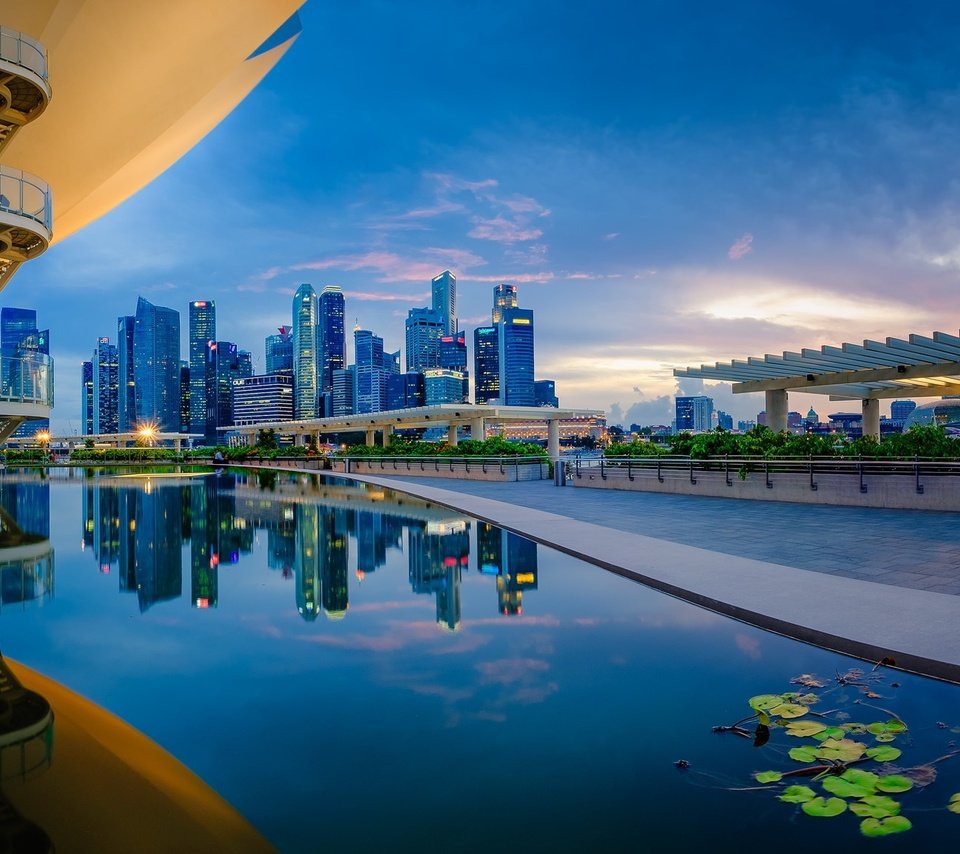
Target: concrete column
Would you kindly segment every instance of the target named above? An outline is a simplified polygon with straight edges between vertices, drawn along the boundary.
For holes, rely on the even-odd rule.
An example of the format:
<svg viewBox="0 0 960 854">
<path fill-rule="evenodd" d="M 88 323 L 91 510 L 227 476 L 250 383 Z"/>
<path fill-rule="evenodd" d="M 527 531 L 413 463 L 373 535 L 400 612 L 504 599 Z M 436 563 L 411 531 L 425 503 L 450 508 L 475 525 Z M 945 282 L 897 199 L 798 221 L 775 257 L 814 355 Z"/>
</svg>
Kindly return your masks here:
<svg viewBox="0 0 960 854">
<path fill-rule="evenodd" d="M 862 399 L 862 435 L 865 437 L 869 436 L 879 440 L 880 436 L 880 424 L 879 399 Z"/>
<path fill-rule="evenodd" d="M 174 448 L 177 453 L 180 453 L 182 446 L 182 441 L 179 437 L 174 440 Z"/>
<path fill-rule="evenodd" d="M 775 389 L 765 391 L 766 424 L 773 432 L 781 432 L 787 429 L 788 396 L 786 389 Z"/>
<path fill-rule="evenodd" d="M 391 444 L 394 431 L 393 425 L 386 425 L 383 430 L 383 446 L 387 447 Z"/>
<path fill-rule="evenodd" d="M 375 445 L 375 441 L 376 431 L 371 429 L 366 431 L 366 445 L 372 447 Z"/>
<path fill-rule="evenodd" d="M 485 425 L 484 418 L 480 417 L 472 419 L 470 423 L 471 439 L 483 441 L 485 437 Z"/>
<path fill-rule="evenodd" d="M 449 445 L 453 446 L 457 446 L 458 442 L 457 429 L 457 424 L 452 424 L 448 426 L 448 432 L 447 441 Z"/>
<path fill-rule="evenodd" d="M 548 426 L 548 454 L 550 459 L 555 462 L 560 459 L 560 440 L 559 419 L 553 418 L 547 422 Z"/>
</svg>

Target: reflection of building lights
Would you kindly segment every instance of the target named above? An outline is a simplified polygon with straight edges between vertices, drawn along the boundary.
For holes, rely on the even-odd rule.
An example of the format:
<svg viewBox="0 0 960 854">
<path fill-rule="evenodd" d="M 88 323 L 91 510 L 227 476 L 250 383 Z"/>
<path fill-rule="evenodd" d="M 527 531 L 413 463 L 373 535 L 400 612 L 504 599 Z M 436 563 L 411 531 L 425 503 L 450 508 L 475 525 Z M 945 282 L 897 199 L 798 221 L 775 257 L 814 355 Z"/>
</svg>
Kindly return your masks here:
<svg viewBox="0 0 960 854">
<path fill-rule="evenodd" d="M 216 568 L 219 564 L 219 555 L 216 553 L 212 553 L 209 561 L 209 565 L 211 569 Z"/>
<path fill-rule="evenodd" d="M 109 574 L 110 572 L 110 568 L 109 564 L 101 564 L 100 567 L 100 572 L 103 574 Z"/>
<path fill-rule="evenodd" d="M 196 607 L 199 608 L 205 609 L 209 608 L 209 598 L 198 598 L 196 601 Z"/>
<path fill-rule="evenodd" d="M 363 570 L 358 569 L 356 572 L 356 578 L 361 582 L 365 579 L 365 574 Z"/>
</svg>

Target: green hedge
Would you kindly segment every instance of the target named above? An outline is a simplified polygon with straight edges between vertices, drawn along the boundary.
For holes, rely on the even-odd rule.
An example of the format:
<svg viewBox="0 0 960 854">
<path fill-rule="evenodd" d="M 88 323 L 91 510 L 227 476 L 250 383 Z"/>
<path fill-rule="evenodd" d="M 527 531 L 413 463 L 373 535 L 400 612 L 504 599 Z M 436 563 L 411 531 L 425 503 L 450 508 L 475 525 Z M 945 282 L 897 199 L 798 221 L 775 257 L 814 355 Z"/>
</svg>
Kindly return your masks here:
<svg viewBox="0 0 960 854">
<path fill-rule="evenodd" d="M 512 442 L 499 437 L 492 437 L 485 440 L 464 440 L 455 446 L 444 443 L 438 443 L 395 437 L 388 446 L 368 446 L 364 444 L 353 445 L 344 450 L 335 452 L 335 456 L 366 457 L 395 456 L 491 456 L 523 456 L 546 457 L 547 453 L 543 447 L 534 443 Z"/>
</svg>

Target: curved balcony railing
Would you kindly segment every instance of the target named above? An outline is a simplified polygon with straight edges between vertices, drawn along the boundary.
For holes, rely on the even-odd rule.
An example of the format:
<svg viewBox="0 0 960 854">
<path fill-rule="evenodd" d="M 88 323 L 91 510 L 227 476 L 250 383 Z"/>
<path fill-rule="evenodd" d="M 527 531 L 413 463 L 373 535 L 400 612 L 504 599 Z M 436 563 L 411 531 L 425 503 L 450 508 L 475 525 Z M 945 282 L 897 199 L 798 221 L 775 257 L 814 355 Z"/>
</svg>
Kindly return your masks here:
<svg viewBox="0 0 960 854">
<path fill-rule="evenodd" d="M 0 26 L 0 60 L 12 63 L 30 71 L 43 81 L 47 81 L 47 60 L 46 51 L 42 44 L 18 31 L 5 27 Z"/>
<path fill-rule="evenodd" d="M 54 406 L 54 359 L 48 355 L 38 352 L 28 352 L 15 355 L 0 355 L 0 411 L 3 403 L 15 403 L 34 404 L 49 407 Z"/>
<path fill-rule="evenodd" d="M 26 218 L 43 227 L 48 242 L 52 228 L 52 199 L 49 185 L 41 179 L 30 173 L 0 165 L 0 219 L 9 223 L 9 215 Z"/>
</svg>

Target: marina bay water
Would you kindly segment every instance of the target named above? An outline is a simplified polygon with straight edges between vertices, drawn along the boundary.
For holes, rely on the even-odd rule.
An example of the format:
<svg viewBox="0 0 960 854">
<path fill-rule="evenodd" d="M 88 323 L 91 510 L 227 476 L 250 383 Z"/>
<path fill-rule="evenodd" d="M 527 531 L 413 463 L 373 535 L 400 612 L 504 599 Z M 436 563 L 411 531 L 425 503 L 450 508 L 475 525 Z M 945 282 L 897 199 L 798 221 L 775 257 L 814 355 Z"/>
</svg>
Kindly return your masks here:
<svg viewBox="0 0 960 854">
<path fill-rule="evenodd" d="M 960 735 L 959 688 L 880 668 L 776 636 L 675 599 L 444 507 L 352 481 L 296 473 L 190 470 L 158 472 L 67 469 L 44 473 L 9 469 L 0 475 L 2 513 L 0 647 L 5 657 L 35 669 L 113 712 L 177 757 L 229 802 L 281 851 L 354 850 L 688 850 L 741 851 L 763 839 L 789 839 L 792 845 L 936 850 L 960 831 L 960 817 L 945 809 L 951 794 L 960 791 L 960 759 L 947 758 Z M 912 830 L 881 841 L 862 836 L 858 817 L 815 818 L 775 797 L 782 788 L 754 791 L 753 771 L 798 769 L 787 753 L 791 741 L 775 730 L 766 744 L 711 729 L 751 716 L 750 696 L 810 690 L 824 695 L 816 710 L 853 709 L 864 722 L 902 718 L 910 729 L 895 740 L 904 765 L 930 766 L 935 777 L 901 796 Z M 800 674 L 824 683 L 823 690 L 790 684 Z M 865 672 L 844 685 L 836 681 L 853 667 Z"/>
</svg>

